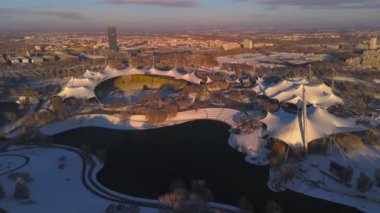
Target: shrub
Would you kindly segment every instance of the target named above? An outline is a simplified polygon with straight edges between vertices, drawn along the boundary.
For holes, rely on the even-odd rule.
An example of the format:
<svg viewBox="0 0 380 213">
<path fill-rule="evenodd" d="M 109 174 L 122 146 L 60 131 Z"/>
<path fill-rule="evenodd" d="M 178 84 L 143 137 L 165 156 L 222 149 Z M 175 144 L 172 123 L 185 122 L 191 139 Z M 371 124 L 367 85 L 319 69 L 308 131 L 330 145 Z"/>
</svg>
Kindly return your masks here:
<svg viewBox="0 0 380 213">
<path fill-rule="evenodd" d="M 362 193 L 366 192 L 366 191 L 370 190 L 373 184 L 373 183 L 369 177 L 363 172 L 361 172 L 359 178 L 357 180 L 357 190 Z"/>
<path fill-rule="evenodd" d="M 34 181 L 34 180 L 30 175 L 29 173 L 17 172 L 13 172 L 15 173 L 10 173 L 8 176 L 9 179 L 13 181 L 18 181 L 16 180 L 22 178 L 22 181 L 29 183 Z"/>
</svg>

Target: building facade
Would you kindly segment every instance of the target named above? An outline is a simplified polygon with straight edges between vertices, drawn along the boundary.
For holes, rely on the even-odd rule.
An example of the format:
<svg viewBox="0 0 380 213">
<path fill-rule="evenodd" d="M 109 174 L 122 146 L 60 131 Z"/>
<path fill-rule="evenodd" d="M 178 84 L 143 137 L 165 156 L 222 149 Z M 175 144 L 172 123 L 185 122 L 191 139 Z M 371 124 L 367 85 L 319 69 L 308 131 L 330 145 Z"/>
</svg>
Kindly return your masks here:
<svg viewBox="0 0 380 213">
<path fill-rule="evenodd" d="M 117 36 L 117 34 L 116 27 L 108 27 L 108 36 L 109 44 L 109 48 L 114 51 L 118 51 Z"/>
<path fill-rule="evenodd" d="M 369 49 L 373 50 L 377 49 L 377 38 L 371 38 L 370 41 Z"/>
<path fill-rule="evenodd" d="M 241 45 L 239 43 L 235 42 L 230 42 L 223 44 L 223 46 L 222 46 L 224 50 L 228 51 L 229 50 L 240 48 L 241 48 Z"/>
<path fill-rule="evenodd" d="M 244 39 L 242 43 L 243 43 L 243 48 L 248 49 L 252 49 L 253 47 L 253 41 L 249 39 Z"/>
</svg>

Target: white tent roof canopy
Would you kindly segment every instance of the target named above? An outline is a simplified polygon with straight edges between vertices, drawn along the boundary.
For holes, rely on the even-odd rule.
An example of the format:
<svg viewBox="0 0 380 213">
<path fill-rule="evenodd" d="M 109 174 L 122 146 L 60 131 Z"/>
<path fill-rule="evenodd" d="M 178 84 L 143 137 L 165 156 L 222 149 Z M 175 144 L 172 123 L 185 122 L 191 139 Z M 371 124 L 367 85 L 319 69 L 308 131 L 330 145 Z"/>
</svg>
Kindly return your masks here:
<svg viewBox="0 0 380 213">
<path fill-rule="evenodd" d="M 366 129 L 356 124 L 356 119 L 346 119 L 337 117 L 331 114 L 327 110 L 311 105 L 313 106 L 308 107 L 306 119 L 306 124 L 303 123 L 302 114 L 301 112 L 295 113 L 290 113 L 283 110 L 282 108 L 278 111 L 274 113 L 268 112 L 268 115 L 261 121 L 267 125 L 267 130 L 270 136 L 271 137 L 279 139 L 294 147 L 306 144 L 316 139 L 323 138 L 332 134 L 353 131 L 360 131 Z"/>
<path fill-rule="evenodd" d="M 69 82 L 66 85 L 66 87 L 74 88 L 81 87 L 86 87 L 93 88 L 95 87 L 97 83 L 94 80 L 86 78 L 71 78 Z"/>
<path fill-rule="evenodd" d="M 103 73 L 102 75 L 102 73 L 88 70 L 86 70 L 86 71 L 83 75 L 84 78 L 91 79 L 98 81 L 100 81 L 105 77 Z"/>
<path fill-rule="evenodd" d="M 180 79 L 196 84 L 200 84 L 202 81 L 202 79 L 198 78 L 193 71 L 192 73 L 188 73 L 178 78 L 179 79 Z"/>
<path fill-rule="evenodd" d="M 58 95 L 65 99 L 72 97 L 74 97 L 80 99 L 89 99 L 95 97 L 94 91 L 91 89 L 87 87 L 77 87 L 75 88 L 65 87 Z"/>
<path fill-rule="evenodd" d="M 98 83 L 113 78 L 120 76 L 127 75 L 142 75 L 149 74 L 153 75 L 171 77 L 175 79 L 180 79 L 196 84 L 200 84 L 202 80 L 193 73 L 182 74 L 174 69 L 166 71 L 160 70 L 153 67 L 148 70 L 144 70 L 135 68 L 127 68 L 120 70 L 107 66 L 103 72 L 97 72 L 88 70 L 83 74 L 82 78 L 73 78 L 69 81 L 58 95 L 65 99 L 71 97 L 83 99 L 89 99 L 95 97 L 94 90 Z"/>
<path fill-rule="evenodd" d="M 319 84 L 310 84 L 307 80 L 303 79 L 297 80 L 289 80 L 285 79 L 277 83 L 265 85 L 263 79 L 259 78 L 256 83 L 251 89 L 258 94 L 262 94 L 272 99 L 276 99 L 282 102 L 287 102 L 292 103 L 298 105 L 299 101 L 303 96 L 303 89 L 305 89 L 305 99 L 308 104 L 313 104 L 319 106 L 323 108 L 327 108 L 333 105 L 338 104 L 342 104 L 345 102 L 333 93 L 332 89 L 323 83 Z"/>
<path fill-rule="evenodd" d="M 270 98 L 283 92 L 289 90 L 296 88 L 299 84 L 296 83 L 288 80 L 282 80 L 282 81 L 276 84 L 272 84 L 265 86 L 264 93 L 264 95 L 268 96 Z"/>
<path fill-rule="evenodd" d="M 308 103 L 323 107 L 324 108 L 337 104 L 343 104 L 343 100 L 333 94 L 332 89 L 324 84 L 311 85 L 311 84 L 302 84 L 296 86 L 292 88 L 277 94 L 271 97 L 271 98 L 279 100 L 281 102 L 286 102 L 295 103 L 291 101 L 296 97 L 301 98 L 303 97 L 303 89 L 305 89 L 305 101 Z"/>
<path fill-rule="evenodd" d="M 185 74 L 183 74 L 177 71 L 179 70 L 175 69 L 171 69 L 169 72 L 169 74 L 170 76 L 175 78 L 179 78 L 184 75 Z"/>
</svg>

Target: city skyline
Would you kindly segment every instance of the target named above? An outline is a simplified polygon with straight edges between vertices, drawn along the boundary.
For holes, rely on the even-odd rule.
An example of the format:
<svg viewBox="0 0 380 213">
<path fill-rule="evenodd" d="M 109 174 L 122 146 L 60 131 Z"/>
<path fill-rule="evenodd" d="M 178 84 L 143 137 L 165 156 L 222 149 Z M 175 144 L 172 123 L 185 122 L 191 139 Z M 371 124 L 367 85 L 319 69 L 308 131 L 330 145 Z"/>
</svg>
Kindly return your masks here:
<svg viewBox="0 0 380 213">
<path fill-rule="evenodd" d="M 358 3 L 351 0 L 330 1 L 270 0 L 153 0 L 86 0 L 76 1 L 72 0 L 53 2 L 45 0 L 35 0 L 31 1 L 21 0 L 16 2 L 9 0 L 4 0 L 0 9 L 0 30 L 71 30 L 94 31 L 103 31 L 105 26 L 112 25 L 123 31 L 130 30 L 152 31 L 157 30 L 175 30 L 217 28 L 318 28 L 355 27 L 379 27 L 378 20 L 380 20 L 380 2 L 376 0 L 365 0 Z"/>
<path fill-rule="evenodd" d="M 238 213 L 271 212 L 282 213 L 357 212 L 378 213 L 380 206 L 380 0 L 12 0 L 0 0 L 0 212 L 55 213 L 72 213 L 101 212 L 105 213 L 220 212 Z"/>
</svg>

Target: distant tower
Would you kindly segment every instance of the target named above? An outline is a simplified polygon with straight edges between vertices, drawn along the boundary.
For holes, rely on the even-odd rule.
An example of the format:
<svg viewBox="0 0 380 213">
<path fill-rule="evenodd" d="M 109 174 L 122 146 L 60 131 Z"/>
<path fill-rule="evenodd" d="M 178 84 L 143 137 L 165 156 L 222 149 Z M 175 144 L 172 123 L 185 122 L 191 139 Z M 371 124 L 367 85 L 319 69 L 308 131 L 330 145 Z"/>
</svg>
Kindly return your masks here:
<svg viewBox="0 0 380 213">
<path fill-rule="evenodd" d="M 373 37 L 375 38 L 371 38 L 370 40 L 370 44 L 369 48 L 370 50 L 374 50 L 377 49 L 377 38 Z"/>
<path fill-rule="evenodd" d="M 108 27 L 108 36 L 109 44 L 109 48 L 114 51 L 118 51 L 117 36 L 116 27 Z"/>
</svg>

